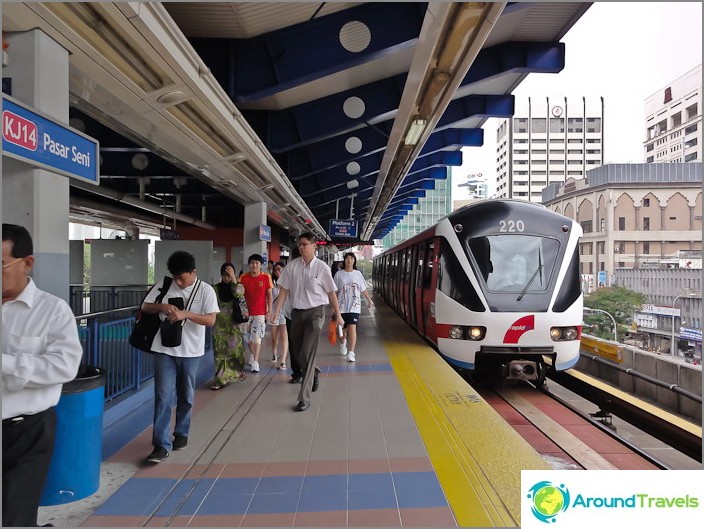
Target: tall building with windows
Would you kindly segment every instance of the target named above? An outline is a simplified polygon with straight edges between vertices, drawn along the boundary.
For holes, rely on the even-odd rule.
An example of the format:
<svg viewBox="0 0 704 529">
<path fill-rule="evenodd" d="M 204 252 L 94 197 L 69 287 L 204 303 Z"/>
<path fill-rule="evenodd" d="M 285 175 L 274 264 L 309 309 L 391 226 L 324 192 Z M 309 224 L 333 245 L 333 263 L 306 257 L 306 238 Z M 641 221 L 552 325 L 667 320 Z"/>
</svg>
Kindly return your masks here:
<svg viewBox="0 0 704 529">
<path fill-rule="evenodd" d="M 410 212 L 382 239 L 382 245 L 385 250 L 410 238 L 436 223 L 451 212 L 451 199 L 452 181 L 451 172 L 448 170 L 448 178 L 444 180 L 436 180 L 435 189 L 426 191 L 426 196 L 420 199 Z"/>
<path fill-rule="evenodd" d="M 645 100 L 645 139 L 643 143 L 646 163 L 681 162 L 702 161 L 702 64 L 698 66 L 659 90 Z"/>
<path fill-rule="evenodd" d="M 588 170 L 604 164 L 604 98 L 569 98 L 564 96 L 554 97 L 530 97 L 525 100 L 516 100 L 516 110 L 513 118 L 503 120 L 497 130 L 497 185 L 496 197 L 521 199 L 540 203 L 544 187 L 554 183 L 563 183 L 567 178 L 582 179 Z"/>
</svg>

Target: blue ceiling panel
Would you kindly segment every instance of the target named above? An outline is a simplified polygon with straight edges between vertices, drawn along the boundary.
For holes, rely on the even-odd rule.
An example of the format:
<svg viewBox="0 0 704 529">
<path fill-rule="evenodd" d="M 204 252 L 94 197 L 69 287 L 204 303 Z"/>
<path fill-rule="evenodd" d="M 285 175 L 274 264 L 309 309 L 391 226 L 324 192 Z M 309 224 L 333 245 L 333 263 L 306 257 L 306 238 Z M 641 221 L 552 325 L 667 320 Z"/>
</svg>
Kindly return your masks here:
<svg viewBox="0 0 704 529">
<path fill-rule="evenodd" d="M 559 73 L 565 67 L 565 44 L 549 42 L 516 42 L 512 41 L 496 45 L 482 50 L 459 86 L 464 86 L 502 74 L 507 73 Z"/>
<path fill-rule="evenodd" d="M 344 185 L 353 180 L 359 180 L 378 173 L 383 157 L 383 152 L 379 152 L 374 154 L 360 158 L 350 164 L 358 164 L 354 166 L 355 174 L 350 174 L 349 170 L 347 165 L 342 165 L 320 173 L 315 174 L 298 181 L 294 181 L 294 184 L 302 196 L 309 196 L 317 191 L 340 185 Z"/>
<path fill-rule="evenodd" d="M 483 129 L 461 129 L 448 128 L 433 133 L 425 143 L 419 155 L 420 158 L 439 151 L 471 146 L 475 147 L 479 147 L 483 145 L 484 133 Z"/>
<path fill-rule="evenodd" d="M 436 132 L 445 128 L 456 126 L 460 122 L 473 117 L 494 117 L 507 118 L 513 116 L 515 101 L 514 96 L 510 95 L 471 95 L 451 101 L 435 128 Z"/>
<path fill-rule="evenodd" d="M 193 45 L 206 62 L 215 66 L 212 70 L 228 91 L 237 105 L 245 105 L 335 73 L 348 69 L 416 45 L 426 7 L 425 3 L 385 3 L 368 3 L 248 39 L 224 39 L 204 38 L 192 39 Z M 348 22 L 362 23 L 368 28 L 370 39 L 366 49 L 349 51 L 341 44 L 340 33 Z"/>
<path fill-rule="evenodd" d="M 406 176 L 415 174 L 426 170 L 433 167 L 452 166 L 462 166 L 462 151 L 439 151 L 430 155 L 421 158 L 417 158 L 411 167 Z"/>
<path fill-rule="evenodd" d="M 282 152 L 327 139 L 339 134 L 360 128 L 372 120 L 383 120 L 390 119 L 396 111 L 405 85 L 406 74 L 401 74 L 287 109 L 278 111 L 243 111 L 243 115 L 257 127 L 265 127 L 261 130 L 255 129 L 261 138 L 266 138 L 269 149 L 275 152 Z M 360 117 L 350 117 L 344 113 L 344 103 L 352 97 L 360 99 L 364 104 Z M 261 119 L 262 112 L 266 119 Z"/>
<path fill-rule="evenodd" d="M 393 119 L 384 122 L 363 127 L 346 134 L 339 135 L 329 139 L 297 149 L 290 150 L 276 155 L 275 158 L 292 181 L 328 169 L 344 164 L 363 156 L 383 151 L 386 147 L 393 124 Z"/>
</svg>

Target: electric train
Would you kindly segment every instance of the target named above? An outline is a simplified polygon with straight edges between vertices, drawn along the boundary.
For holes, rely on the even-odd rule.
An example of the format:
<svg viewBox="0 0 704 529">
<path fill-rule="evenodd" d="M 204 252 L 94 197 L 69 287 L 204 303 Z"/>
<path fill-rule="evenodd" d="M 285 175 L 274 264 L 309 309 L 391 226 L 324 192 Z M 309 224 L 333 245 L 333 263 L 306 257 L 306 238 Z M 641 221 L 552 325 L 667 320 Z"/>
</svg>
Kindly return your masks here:
<svg viewBox="0 0 704 529">
<path fill-rule="evenodd" d="M 538 380 L 541 384 L 550 370 L 563 370 L 573 367 L 578 361 L 582 328 L 583 302 L 579 269 L 578 241 L 583 231 L 578 223 L 540 205 L 518 200 L 482 200 L 455 211 L 430 228 L 376 257 L 373 268 L 373 287 L 397 313 L 435 347 L 451 365 L 474 373 L 497 374 L 506 379 Z"/>
</svg>

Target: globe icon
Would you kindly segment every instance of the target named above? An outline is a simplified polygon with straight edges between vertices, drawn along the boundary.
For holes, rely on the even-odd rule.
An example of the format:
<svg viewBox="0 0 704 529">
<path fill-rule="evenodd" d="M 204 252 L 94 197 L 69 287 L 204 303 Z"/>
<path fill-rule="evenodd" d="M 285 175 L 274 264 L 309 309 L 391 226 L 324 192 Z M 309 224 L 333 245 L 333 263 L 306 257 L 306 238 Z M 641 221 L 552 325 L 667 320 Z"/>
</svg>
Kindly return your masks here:
<svg viewBox="0 0 704 529">
<path fill-rule="evenodd" d="M 552 486 L 544 486 L 536 492 L 533 498 L 534 508 L 541 514 L 546 517 L 555 515 L 560 512 L 564 504 L 564 498 L 563 493 L 559 488 Z"/>
</svg>

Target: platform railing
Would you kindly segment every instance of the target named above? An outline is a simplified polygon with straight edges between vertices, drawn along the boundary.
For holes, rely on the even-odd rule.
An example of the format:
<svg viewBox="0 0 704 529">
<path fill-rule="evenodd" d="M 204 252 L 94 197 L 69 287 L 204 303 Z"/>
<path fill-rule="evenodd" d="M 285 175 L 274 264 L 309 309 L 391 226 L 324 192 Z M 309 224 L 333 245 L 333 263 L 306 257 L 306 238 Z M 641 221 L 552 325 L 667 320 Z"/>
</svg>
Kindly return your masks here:
<svg viewBox="0 0 704 529">
<path fill-rule="evenodd" d="M 140 303 L 148 291 L 151 286 L 138 284 L 132 285 L 115 285 L 95 286 L 87 288 L 82 284 L 73 284 L 69 286 L 69 293 L 70 305 L 75 315 L 80 315 L 112 310 L 137 305 Z"/>
<path fill-rule="evenodd" d="M 106 378 L 105 391 L 105 399 L 106 403 L 132 390 L 139 390 L 143 384 L 154 377 L 154 355 L 140 351 L 129 344 L 129 336 L 134 325 L 138 305 L 118 309 L 91 313 L 76 316 L 80 340 L 83 347 L 82 364 L 95 366 L 104 370 Z M 210 328 L 206 328 L 206 350 L 212 346 Z"/>
</svg>

